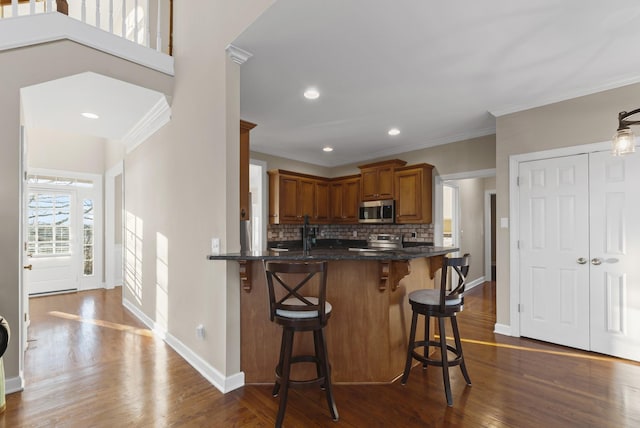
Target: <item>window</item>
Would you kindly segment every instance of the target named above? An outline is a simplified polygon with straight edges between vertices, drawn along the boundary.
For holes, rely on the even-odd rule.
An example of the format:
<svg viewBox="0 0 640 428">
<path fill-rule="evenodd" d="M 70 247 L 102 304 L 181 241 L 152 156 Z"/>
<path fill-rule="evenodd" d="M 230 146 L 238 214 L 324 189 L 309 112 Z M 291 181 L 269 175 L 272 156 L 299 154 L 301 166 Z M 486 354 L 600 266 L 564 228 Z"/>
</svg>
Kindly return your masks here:
<svg viewBox="0 0 640 428">
<path fill-rule="evenodd" d="M 94 272 L 94 204 L 92 199 L 85 199 L 83 202 L 83 274 L 86 276 L 91 276 Z"/>
<path fill-rule="evenodd" d="M 70 230 L 71 224 L 71 195 L 63 193 L 43 193 L 35 192 L 28 195 L 28 230 L 27 251 L 33 255 L 71 255 L 71 248 Z"/>
</svg>

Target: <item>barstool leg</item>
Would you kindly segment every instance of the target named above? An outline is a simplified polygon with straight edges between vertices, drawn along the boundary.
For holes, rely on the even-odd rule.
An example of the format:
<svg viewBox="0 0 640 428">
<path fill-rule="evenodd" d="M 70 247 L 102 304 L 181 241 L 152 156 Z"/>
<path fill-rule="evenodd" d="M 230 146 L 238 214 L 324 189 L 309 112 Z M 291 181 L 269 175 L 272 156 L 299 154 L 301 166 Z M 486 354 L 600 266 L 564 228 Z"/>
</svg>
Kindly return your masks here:
<svg viewBox="0 0 640 428">
<path fill-rule="evenodd" d="M 326 344 L 326 338 L 324 333 L 324 329 L 318 330 L 320 354 L 317 354 L 322 360 L 321 364 L 323 373 L 320 374 L 324 376 L 324 384 L 327 401 L 332 418 L 334 421 L 338 421 L 339 417 L 333 394 L 331 379 L 331 371 Z"/>
<path fill-rule="evenodd" d="M 425 321 L 425 329 L 424 336 L 425 344 L 423 352 L 423 356 L 427 359 L 429 355 L 430 333 L 429 335 L 430 323 L 430 318 L 432 318 L 428 315 L 426 314 L 424 315 Z M 426 370 L 428 368 L 428 364 L 425 359 L 425 361 L 423 361 L 423 370 Z"/>
<path fill-rule="evenodd" d="M 461 361 L 460 366 L 461 370 L 466 381 L 467 385 L 471 385 L 470 377 L 469 377 L 464 359 L 461 341 L 456 317 L 451 317 L 451 322 L 454 334 L 454 337 L 456 345 L 457 354 Z"/>
<path fill-rule="evenodd" d="M 414 347 L 415 338 L 417 323 L 418 314 L 416 311 L 412 311 L 412 320 L 408 345 L 407 357 L 404 371 L 403 375 L 401 379 L 401 384 L 405 385 L 408 379 L 410 372 L 412 360 L 412 355 Z"/>
<path fill-rule="evenodd" d="M 292 354 L 294 330 L 290 329 L 284 328 L 283 338 L 284 344 L 284 354 L 282 368 L 282 374 L 280 383 L 281 385 L 280 400 L 275 427 L 280 428 L 284 418 L 288 395 L 290 373 Z"/>
<path fill-rule="evenodd" d="M 443 317 L 439 317 L 439 331 L 440 339 L 441 357 L 443 374 L 445 390 L 448 406 L 453 406 L 452 396 L 450 383 L 449 372 L 447 349 L 446 335 L 445 326 L 445 321 Z"/>
<path fill-rule="evenodd" d="M 318 378 L 323 377 L 322 358 L 322 352 L 320 342 L 322 340 L 320 334 L 320 330 L 314 330 L 313 333 L 314 345 L 316 368 L 317 376 Z M 325 388 L 325 383 L 323 383 L 319 386 L 324 390 Z"/>
<path fill-rule="evenodd" d="M 278 364 L 276 367 L 276 381 L 273 388 L 272 393 L 273 397 L 277 397 L 280 389 L 280 384 L 278 378 L 281 378 L 282 376 L 283 359 L 285 354 L 286 334 L 286 329 L 283 328 L 282 330 L 281 347 Z"/>
</svg>

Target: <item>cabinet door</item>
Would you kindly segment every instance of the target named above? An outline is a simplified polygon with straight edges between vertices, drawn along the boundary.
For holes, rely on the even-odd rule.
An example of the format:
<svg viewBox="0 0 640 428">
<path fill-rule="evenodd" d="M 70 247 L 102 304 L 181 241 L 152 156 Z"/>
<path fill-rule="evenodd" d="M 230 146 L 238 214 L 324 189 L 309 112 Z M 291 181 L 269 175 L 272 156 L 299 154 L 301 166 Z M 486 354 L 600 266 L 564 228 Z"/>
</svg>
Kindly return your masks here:
<svg viewBox="0 0 640 428">
<path fill-rule="evenodd" d="M 374 200 L 378 199 L 378 173 L 377 169 L 370 169 L 364 170 L 363 168 L 361 176 L 362 200 Z"/>
<path fill-rule="evenodd" d="M 316 222 L 321 223 L 328 223 L 330 216 L 330 200 L 329 183 L 325 182 L 316 182 L 315 187 L 315 212 L 314 218 Z"/>
<path fill-rule="evenodd" d="M 297 216 L 299 221 L 303 221 L 303 216 L 308 215 L 311 221 L 313 221 L 315 209 L 314 210 L 315 200 L 315 181 L 308 179 L 300 179 L 298 187 L 298 211 Z"/>
<path fill-rule="evenodd" d="M 343 204 L 343 200 L 344 186 L 342 182 L 332 182 L 330 185 L 330 218 L 332 222 L 338 222 L 342 221 Z"/>
<path fill-rule="evenodd" d="M 402 168 L 395 171 L 396 213 L 396 223 L 428 224 L 432 222 L 432 166 L 427 164 L 408 168 Z"/>
<path fill-rule="evenodd" d="M 397 189 L 398 197 L 396 201 L 396 223 L 414 223 L 422 220 L 422 210 L 420 198 L 422 188 L 421 184 L 422 174 L 421 170 L 408 170 L 396 173 Z"/>
<path fill-rule="evenodd" d="M 279 214 L 280 216 L 279 223 L 290 223 L 299 221 L 298 200 L 297 202 L 298 194 L 298 188 L 299 180 L 292 177 L 281 176 L 279 186 Z"/>
<path fill-rule="evenodd" d="M 342 207 L 343 221 L 347 223 L 358 223 L 359 216 L 360 194 L 360 180 L 356 179 L 347 181 L 343 184 L 343 205 Z"/>
<path fill-rule="evenodd" d="M 378 168 L 378 177 L 377 181 L 378 185 L 377 194 L 377 199 L 394 199 L 394 169 L 395 168 L 391 167 Z"/>
</svg>

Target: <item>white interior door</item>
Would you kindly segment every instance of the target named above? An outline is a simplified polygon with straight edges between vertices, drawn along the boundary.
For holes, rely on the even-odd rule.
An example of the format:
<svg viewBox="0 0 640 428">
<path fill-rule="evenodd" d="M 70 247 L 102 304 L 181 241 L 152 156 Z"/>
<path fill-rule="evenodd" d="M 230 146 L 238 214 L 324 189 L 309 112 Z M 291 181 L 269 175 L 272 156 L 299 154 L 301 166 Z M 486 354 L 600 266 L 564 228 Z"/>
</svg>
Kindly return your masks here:
<svg viewBox="0 0 640 428">
<path fill-rule="evenodd" d="M 637 188 L 640 183 L 640 156 L 636 154 L 622 157 L 615 157 L 606 152 L 590 154 L 591 234 L 590 256 L 591 286 L 591 349 L 594 351 L 640 361 L 640 193 Z"/>
<path fill-rule="evenodd" d="M 519 242 L 520 252 L 520 328 L 523 336 L 589 350 L 589 274 L 588 253 L 589 243 L 588 154 L 520 163 L 519 180 L 520 196 L 519 200 L 520 218 Z"/>
</svg>

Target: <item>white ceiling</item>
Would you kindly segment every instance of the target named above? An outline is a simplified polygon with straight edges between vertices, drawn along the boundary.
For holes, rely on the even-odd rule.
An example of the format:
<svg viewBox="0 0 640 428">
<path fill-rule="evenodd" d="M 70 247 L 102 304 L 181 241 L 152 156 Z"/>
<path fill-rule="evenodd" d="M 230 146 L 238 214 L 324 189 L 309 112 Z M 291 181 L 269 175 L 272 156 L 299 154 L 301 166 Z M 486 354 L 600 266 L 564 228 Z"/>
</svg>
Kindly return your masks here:
<svg viewBox="0 0 640 428">
<path fill-rule="evenodd" d="M 56 130 L 117 140 L 122 140 L 130 131 L 134 129 L 145 116 L 165 95 L 161 93 L 91 72 L 87 72 L 27 87 L 21 90 L 21 97 L 23 112 L 23 123 L 27 128 Z M 80 115 L 84 112 L 91 112 L 101 116 L 96 120 L 88 119 Z"/>
<path fill-rule="evenodd" d="M 241 118 L 259 124 L 251 133 L 252 150 L 326 166 L 335 166 L 495 133 L 495 116 L 640 81 L 640 4 L 635 0 L 538 0 L 534 1 L 492 0 L 477 1 L 461 0 L 436 1 L 430 0 L 278 0 L 232 44 L 254 54 L 241 68 Z M 322 93 L 316 101 L 305 100 L 301 94 L 307 86 L 316 86 Z M 402 133 L 395 137 L 387 136 L 387 129 L 398 126 Z M 320 150 L 326 145 L 334 147 L 334 153 L 325 154 Z M 620 111 L 640 107 L 640 99 L 637 106 L 620 106 Z M 619 112 L 611 111 L 613 124 Z"/>
</svg>

